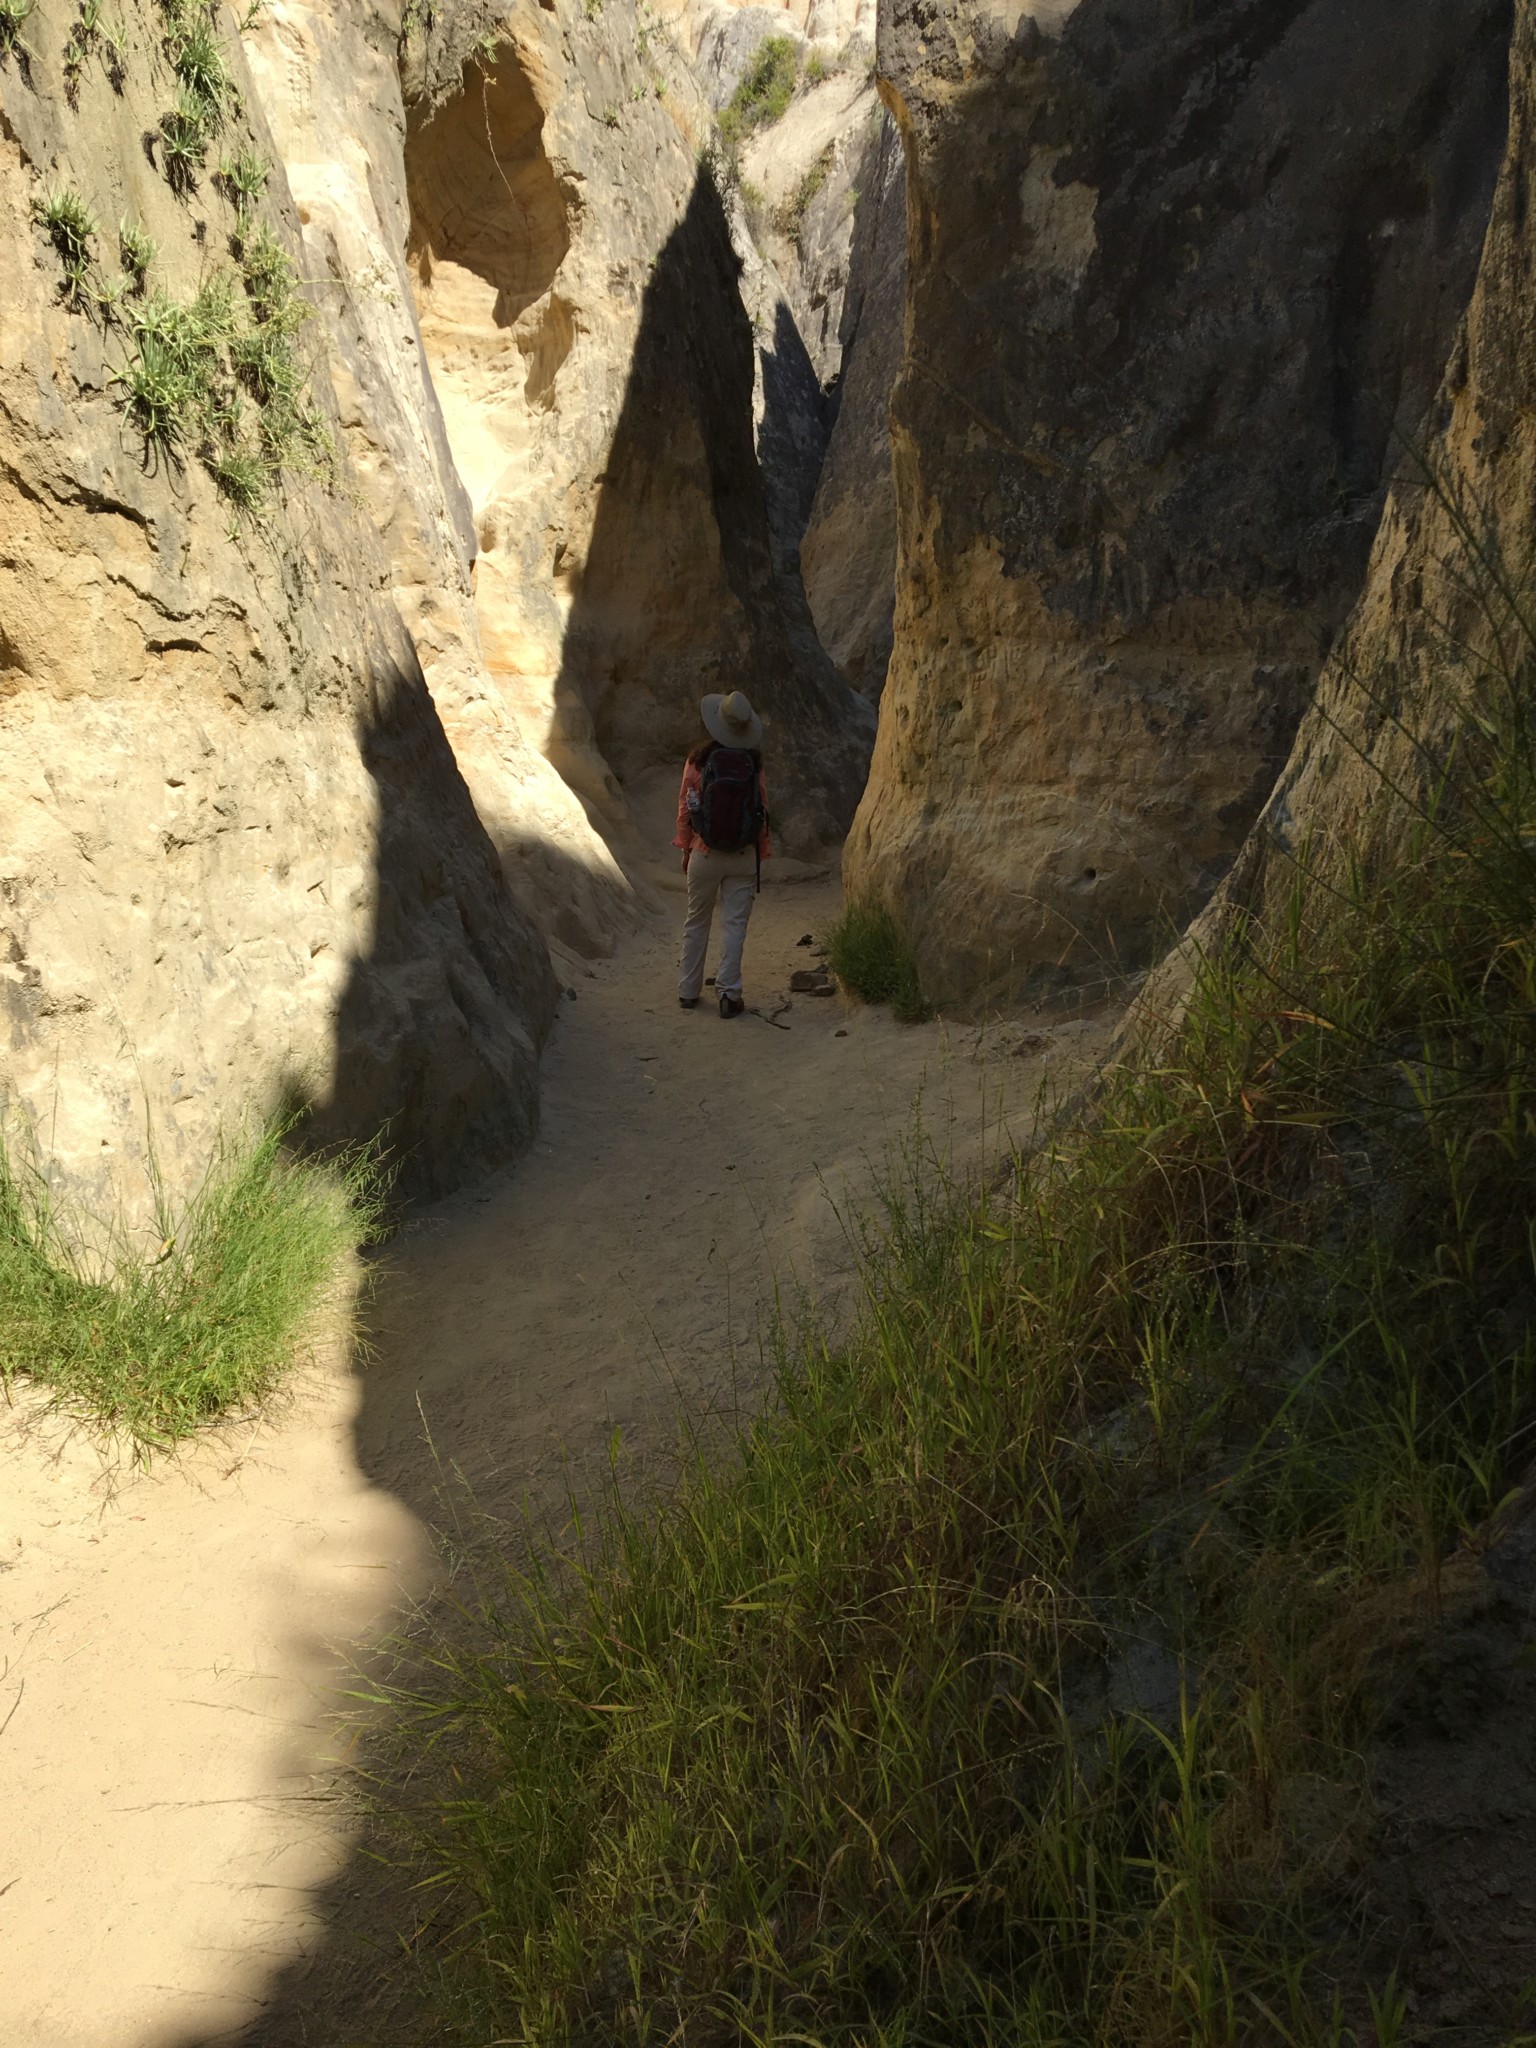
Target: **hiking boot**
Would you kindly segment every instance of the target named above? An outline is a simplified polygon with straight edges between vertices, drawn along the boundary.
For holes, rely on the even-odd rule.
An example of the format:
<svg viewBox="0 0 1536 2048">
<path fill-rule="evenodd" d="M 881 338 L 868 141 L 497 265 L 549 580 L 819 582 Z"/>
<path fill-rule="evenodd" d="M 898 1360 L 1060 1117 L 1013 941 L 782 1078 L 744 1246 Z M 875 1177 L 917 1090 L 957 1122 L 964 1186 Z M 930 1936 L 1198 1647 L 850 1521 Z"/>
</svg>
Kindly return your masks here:
<svg viewBox="0 0 1536 2048">
<path fill-rule="evenodd" d="M 743 998 L 721 993 L 719 1000 L 719 1011 L 722 1019 L 733 1018 L 743 1013 L 745 1007 Z"/>
<path fill-rule="evenodd" d="M 692 1010 L 696 1008 L 699 1000 L 697 997 L 691 998 L 679 997 L 679 1006 L 685 1010 Z"/>
</svg>

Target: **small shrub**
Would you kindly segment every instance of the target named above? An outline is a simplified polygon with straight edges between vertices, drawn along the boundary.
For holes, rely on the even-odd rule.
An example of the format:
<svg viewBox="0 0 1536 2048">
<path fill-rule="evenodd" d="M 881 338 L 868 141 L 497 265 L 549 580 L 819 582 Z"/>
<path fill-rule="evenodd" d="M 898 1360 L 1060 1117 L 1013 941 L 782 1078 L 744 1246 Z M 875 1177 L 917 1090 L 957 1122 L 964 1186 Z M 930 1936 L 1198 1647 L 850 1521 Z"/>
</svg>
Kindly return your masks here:
<svg viewBox="0 0 1536 2048">
<path fill-rule="evenodd" d="M 737 186 L 748 224 L 755 238 L 760 237 L 767 213 L 767 196 L 763 188 L 745 177 L 740 177 Z"/>
<path fill-rule="evenodd" d="M 242 219 L 249 216 L 265 190 L 270 177 L 271 167 L 267 159 L 252 148 L 243 147 L 231 157 L 225 159 L 220 166 L 218 179 L 232 199 Z"/>
<path fill-rule="evenodd" d="M 776 222 L 780 232 L 798 245 L 804 228 L 806 213 L 811 203 L 824 186 L 835 162 L 836 146 L 830 143 L 816 158 L 778 210 Z"/>
<path fill-rule="evenodd" d="M 831 68 L 821 53 L 814 50 L 806 61 L 804 76 L 807 84 L 814 85 L 821 83 L 831 74 Z"/>
<path fill-rule="evenodd" d="M 125 218 L 119 224 L 119 253 L 124 269 L 135 282 L 136 288 L 142 292 L 149 268 L 157 252 L 158 246 L 155 240 L 142 225 Z"/>
<path fill-rule="evenodd" d="M 160 132 L 166 177 L 174 190 L 185 193 L 195 185 L 195 173 L 204 163 L 210 140 L 210 125 L 207 107 L 196 95 L 183 88 L 178 94 L 176 106 L 161 118 Z"/>
<path fill-rule="evenodd" d="M 0 59 L 13 50 L 24 47 L 21 42 L 21 29 L 34 10 L 37 0 L 0 0 Z"/>
<path fill-rule="evenodd" d="M 196 393 L 196 383 L 175 347 L 158 333 L 143 333 L 123 369 L 111 373 L 111 382 L 121 388 L 123 408 L 146 442 L 167 454 L 174 453 L 185 436 Z"/>
<path fill-rule="evenodd" d="M 173 30 L 170 41 L 171 62 L 184 93 L 197 103 L 209 131 L 218 126 L 232 97 L 233 87 L 227 65 L 209 13 L 200 9 L 184 18 L 182 25 Z"/>
<path fill-rule="evenodd" d="M 788 109 L 798 80 L 798 46 L 792 37 L 771 35 L 760 44 L 747 70 L 719 118 L 720 133 L 728 148 L 734 150 L 753 132 L 778 121 Z"/>
<path fill-rule="evenodd" d="M 219 490 L 240 513 L 253 517 L 259 514 L 266 500 L 270 479 L 269 467 L 259 456 L 237 446 L 210 453 L 204 461 Z"/>
<path fill-rule="evenodd" d="M 827 934 L 826 957 L 832 970 L 851 992 L 867 1003 L 888 1003 L 901 1021 L 919 1021 L 932 1013 L 922 994 L 912 950 L 889 910 L 849 904 Z"/>
<path fill-rule="evenodd" d="M 221 1149 L 200 1189 L 179 1214 L 161 1213 L 162 1249 L 152 1262 L 136 1254 L 120 1224 L 61 1212 L 41 1175 L 18 1167 L 0 1146 L 0 1382 L 22 1374 L 51 1389 L 62 1403 L 128 1434 L 144 1447 L 174 1443 L 217 1414 L 242 1409 L 274 1388 L 318 1314 L 335 1308 L 348 1255 L 377 1231 L 383 1185 L 372 1153 L 328 1162 L 295 1163 L 283 1152 L 284 1126 L 274 1122 L 254 1141 Z"/>
<path fill-rule="evenodd" d="M 297 401 L 303 382 L 303 374 L 286 337 L 270 328 L 260 327 L 239 333 L 231 344 L 231 361 L 241 382 L 262 407 L 277 403 L 291 408 Z"/>
<path fill-rule="evenodd" d="M 84 199 L 70 188 L 59 188 L 41 201 L 36 210 L 38 218 L 47 231 L 57 250 L 66 263 L 81 263 L 88 259 L 90 244 L 98 230 L 98 223 Z"/>
<path fill-rule="evenodd" d="M 296 279 L 292 263 L 281 243 L 266 224 L 262 223 L 241 241 L 241 270 L 245 289 L 258 319 L 264 325 L 283 323 L 302 324 L 308 316 L 309 307 L 295 297 Z"/>
</svg>

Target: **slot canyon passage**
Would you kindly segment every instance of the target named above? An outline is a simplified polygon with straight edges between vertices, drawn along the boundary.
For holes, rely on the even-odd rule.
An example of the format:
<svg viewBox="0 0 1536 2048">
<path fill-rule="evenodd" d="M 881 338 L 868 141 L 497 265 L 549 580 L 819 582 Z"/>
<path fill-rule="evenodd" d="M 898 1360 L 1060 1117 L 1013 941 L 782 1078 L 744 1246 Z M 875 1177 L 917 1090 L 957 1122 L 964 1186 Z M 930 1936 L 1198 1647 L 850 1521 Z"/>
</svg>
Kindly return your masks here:
<svg viewBox="0 0 1536 2048">
<path fill-rule="evenodd" d="M 1516 2043 L 1536 1965 L 1532 1275 L 1529 1070 L 1530 950 L 1533 156 L 1536 0 L 255 0 L 0 0 L 0 2043 L 26 2048 L 618 2043 Z M 582 1556 L 607 1486 L 664 1530 L 730 1513 L 812 1418 L 808 1491 L 688 1593 L 727 1692 L 645 1759 L 662 1692 L 566 1698 L 543 1670 L 522 1747 L 575 1765 L 496 1848 L 531 1767 L 495 1717 L 537 1658 L 475 1606 L 498 1553 Z M 774 844 L 748 931 L 744 1016 L 678 1008 L 677 779 L 706 695 L 736 689 L 762 714 Z M 449 1772 L 490 1846 L 444 1875 L 369 1808 Z M 432 1654 L 464 1624 L 494 1705 L 439 1762 Z M 554 1633 L 638 1656 L 603 1601 L 654 1557 L 633 1534 Z M 570 1850 L 538 1813 L 610 1796 L 614 1840 Z M 732 1796 L 716 1723 L 781 1773 Z M 901 1394 L 850 1374 L 927 1343 Z M 692 1431 L 724 1492 L 676 1477 Z M 507 1933 L 542 1884 L 554 1932 Z M 846 1507 L 824 1583 L 806 1562 Z"/>
</svg>

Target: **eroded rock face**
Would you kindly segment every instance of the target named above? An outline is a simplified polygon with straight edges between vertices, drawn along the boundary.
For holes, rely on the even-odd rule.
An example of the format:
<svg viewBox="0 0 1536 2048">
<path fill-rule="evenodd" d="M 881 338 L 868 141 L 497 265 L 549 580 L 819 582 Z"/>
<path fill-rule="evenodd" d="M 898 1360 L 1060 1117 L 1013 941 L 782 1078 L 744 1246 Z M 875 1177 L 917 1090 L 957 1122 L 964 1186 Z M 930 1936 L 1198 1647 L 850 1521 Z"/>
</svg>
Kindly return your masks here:
<svg viewBox="0 0 1536 2048">
<path fill-rule="evenodd" d="M 471 582 L 477 546 L 471 497 L 457 470 L 422 344 L 406 256 L 411 230 L 405 159 L 406 119 L 400 83 L 400 7 L 363 0 L 273 0 L 246 39 L 256 88 L 301 213 L 307 274 L 316 279 L 332 344 L 327 361 L 355 470 L 388 555 L 395 602 L 415 645 L 443 725 L 519 906 L 547 935 L 582 955 L 605 953 L 634 916 L 633 891 L 578 798 L 543 751 L 548 726 L 516 672 L 497 662 L 495 634 L 483 640 Z M 551 198 L 549 178 L 513 216 L 520 231 Z M 458 201 L 445 166 L 444 208 Z M 445 21 L 467 18 L 468 9 L 440 8 Z M 493 438 L 469 431 L 469 454 Z M 558 237 L 562 216 L 556 205 L 548 231 Z"/>
<path fill-rule="evenodd" d="M 0 66 L 0 712 L 0 1097 L 31 1129 L 51 1171 L 93 1199 L 144 1206 L 147 1138 L 173 1197 L 198 1181 L 219 1132 L 296 1085 L 314 1096 L 323 1136 L 369 1137 L 387 1124 L 411 1191 L 433 1191 L 506 1158 L 529 1138 L 535 1116 L 537 1051 L 556 995 L 543 945 L 510 900 L 390 598 L 391 574 L 342 447 L 333 489 L 291 470 L 264 526 L 240 525 L 188 444 L 177 458 L 146 442 L 122 410 L 125 333 L 63 303 L 60 259 L 32 214 L 40 193 L 74 190 L 94 214 L 101 275 L 116 274 L 116 222 L 137 218 L 159 242 L 149 283 L 185 300 L 229 259 L 234 212 L 205 170 L 176 198 L 140 143 L 175 97 L 149 7 L 124 26 L 120 94 L 99 60 L 84 67 L 75 108 L 64 90 L 65 14 L 40 8 L 26 24 L 30 60 Z M 276 155 L 237 43 L 228 51 L 244 110 L 221 140 Z M 277 166 L 260 211 L 280 243 L 299 257 L 297 213 Z M 337 441 L 318 320 L 302 345 L 321 357 L 310 388 Z"/>
<path fill-rule="evenodd" d="M 1536 261 L 1529 228 L 1529 193 L 1536 170 L 1536 4 L 1518 0 L 1510 52 L 1508 140 L 1471 303 L 1452 348 L 1421 445 L 1400 462 L 1375 542 L 1364 590 L 1322 678 L 1275 790 L 1227 879 L 1192 934 L 1200 946 L 1218 945 L 1237 914 L 1282 912 L 1296 886 L 1299 860 L 1325 880 L 1345 860 L 1391 854 L 1382 834 L 1401 832 L 1415 800 L 1426 798 L 1469 720 L 1486 719 L 1507 745 L 1532 683 L 1528 587 L 1536 540 Z M 1143 1021 L 1152 1026 L 1175 1002 L 1184 964 L 1176 957 L 1153 982 Z"/>
<path fill-rule="evenodd" d="M 852 686 L 874 701 L 884 686 L 893 640 L 897 533 L 888 412 L 902 357 L 906 271 L 905 168 L 901 141 L 889 117 L 866 128 L 855 174 L 853 228 L 838 327 L 839 361 L 835 419 L 800 555 L 806 593 L 822 644 Z"/>
<path fill-rule="evenodd" d="M 1507 0 L 1208 0 L 1173 19 L 1153 0 L 1037 5 L 1007 23 L 982 4 L 933 8 L 893 0 L 881 20 L 882 87 L 908 145 L 910 226 L 907 354 L 891 409 L 900 531 L 895 643 L 871 782 L 847 850 L 850 889 L 890 904 L 914 937 L 926 988 L 939 999 L 1017 992 L 1139 965 L 1210 890 L 1269 793 L 1328 645 L 1359 587 L 1395 431 L 1415 435 L 1469 292 L 1503 138 Z"/>
<path fill-rule="evenodd" d="M 869 737 L 868 716 L 817 645 L 790 550 L 776 549 L 753 439 L 754 339 L 725 207 L 699 156 L 710 135 L 707 107 L 678 50 L 615 0 L 590 24 L 579 7 L 523 1 L 499 12 L 490 48 L 449 17 L 433 26 L 414 75 L 406 146 L 411 268 L 424 342 L 478 535 L 476 596 L 482 644 L 493 676 L 598 827 L 622 849 L 638 812 L 652 833 L 680 755 L 698 735 L 698 699 L 708 691 L 743 687 L 762 708 L 777 769 L 775 813 L 790 850 L 811 851 L 841 837 L 862 784 Z"/>
</svg>

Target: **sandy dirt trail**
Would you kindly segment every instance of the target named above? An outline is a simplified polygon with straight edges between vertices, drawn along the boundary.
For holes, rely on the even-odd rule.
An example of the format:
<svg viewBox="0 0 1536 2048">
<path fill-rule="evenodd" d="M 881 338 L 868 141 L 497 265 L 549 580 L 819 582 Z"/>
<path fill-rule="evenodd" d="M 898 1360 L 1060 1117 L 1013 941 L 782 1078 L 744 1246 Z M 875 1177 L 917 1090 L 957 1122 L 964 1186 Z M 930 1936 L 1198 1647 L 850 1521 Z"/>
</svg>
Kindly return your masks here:
<svg viewBox="0 0 1536 2048">
<path fill-rule="evenodd" d="M 369 1359 L 318 1358 L 266 1415 L 222 1429 L 146 1473 L 115 1464 L 24 1400 L 0 1425 L 0 2036 L 5 2048 L 178 2048 L 239 2038 L 326 1939 L 321 1897 L 342 1882 L 354 1841 L 336 1712 L 351 1660 L 434 1583 L 433 1525 L 446 1472 L 494 1516 L 550 1505 L 605 1457 L 615 1429 L 638 1464 L 667 1451 L 679 1402 L 694 1415 L 751 1385 L 761 1318 L 779 1284 L 835 1301 L 853 1273 L 847 1240 L 827 1194 L 859 1204 L 920 1108 L 929 1141 L 962 1171 L 1030 1126 L 1041 1085 L 1070 1086 L 1103 1042 L 1104 1022 L 945 1030 L 805 995 L 768 1024 L 837 904 L 836 883 L 775 863 L 750 929 L 748 999 L 761 1013 L 724 1024 L 709 1004 L 681 1013 L 673 983 L 679 891 L 605 964 L 566 963 L 571 990 L 545 1058 L 543 1130 L 533 1153 L 494 1179 L 417 1216 L 383 1259 Z"/>
</svg>

